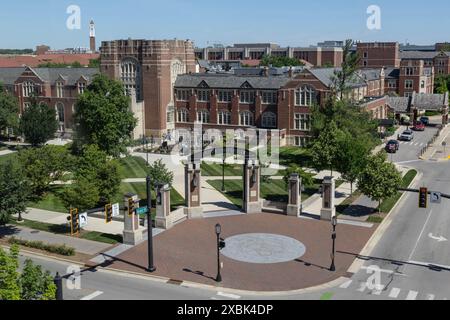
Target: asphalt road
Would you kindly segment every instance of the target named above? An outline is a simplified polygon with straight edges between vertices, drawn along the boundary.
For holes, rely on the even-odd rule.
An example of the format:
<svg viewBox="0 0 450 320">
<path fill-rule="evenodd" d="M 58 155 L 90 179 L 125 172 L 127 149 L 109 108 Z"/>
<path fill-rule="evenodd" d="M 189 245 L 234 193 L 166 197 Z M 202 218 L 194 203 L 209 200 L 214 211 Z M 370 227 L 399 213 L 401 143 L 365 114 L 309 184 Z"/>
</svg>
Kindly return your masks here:
<svg viewBox="0 0 450 320">
<path fill-rule="evenodd" d="M 427 209 L 418 209 L 418 194 L 407 194 L 390 216 L 392 220 L 381 239 L 374 248 L 361 269 L 350 279 L 339 287 L 306 294 L 279 296 L 240 296 L 236 294 L 214 290 L 195 289 L 153 280 L 101 270 L 84 271 L 81 275 L 81 288 L 70 290 L 65 287 L 64 294 L 66 299 L 79 300 L 114 300 L 118 299 L 149 300 L 169 299 L 174 300 L 265 300 L 287 299 L 310 300 L 324 299 L 343 300 L 369 300 L 390 299 L 413 300 L 445 300 L 450 297 L 450 221 L 449 200 L 443 199 L 442 204 L 433 204 Z M 415 187 L 427 186 L 431 190 L 450 194 L 450 162 L 428 162 L 416 160 L 422 144 L 426 142 L 434 135 L 435 129 L 428 129 L 424 132 L 417 133 L 413 143 L 403 143 L 399 152 L 393 157 L 393 161 L 417 168 L 424 175 Z M 33 260 L 52 272 L 66 274 L 69 264 L 41 258 L 34 257 Z M 357 254 L 340 252 L 339 254 Z"/>
</svg>

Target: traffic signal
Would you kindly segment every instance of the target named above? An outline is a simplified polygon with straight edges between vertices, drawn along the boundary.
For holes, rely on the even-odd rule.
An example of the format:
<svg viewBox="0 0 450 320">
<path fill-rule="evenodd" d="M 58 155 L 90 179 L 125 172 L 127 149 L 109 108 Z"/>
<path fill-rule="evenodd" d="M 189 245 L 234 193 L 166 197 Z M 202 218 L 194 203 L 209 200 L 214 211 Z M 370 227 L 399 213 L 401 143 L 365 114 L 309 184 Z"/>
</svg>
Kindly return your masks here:
<svg viewBox="0 0 450 320">
<path fill-rule="evenodd" d="M 128 215 L 131 216 L 132 216 L 136 208 L 135 207 L 135 202 L 133 198 L 129 198 L 128 201 Z"/>
<path fill-rule="evenodd" d="M 71 209 L 70 212 L 70 216 L 71 234 L 72 236 L 75 235 L 79 234 L 80 230 L 79 217 L 78 209 Z"/>
<path fill-rule="evenodd" d="M 428 189 L 426 188 L 420 188 L 419 195 L 419 208 L 427 208 L 428 206 Z"/>
<path fill-rule="evenodd" d="M 113 205 L 109 204 L 105 206 L 105 217 L 106 223 L 109 223 L 113 221 L 113 215 L 112 217 L 113 213 L 112 206 Z"/>
</svg>

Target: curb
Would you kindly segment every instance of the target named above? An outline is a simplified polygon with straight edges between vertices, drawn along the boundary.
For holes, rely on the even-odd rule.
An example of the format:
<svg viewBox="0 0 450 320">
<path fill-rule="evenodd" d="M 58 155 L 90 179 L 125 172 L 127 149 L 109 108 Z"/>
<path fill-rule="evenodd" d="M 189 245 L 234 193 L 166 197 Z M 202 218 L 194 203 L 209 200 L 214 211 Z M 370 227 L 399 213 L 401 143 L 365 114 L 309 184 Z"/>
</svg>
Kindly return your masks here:
<svg viewBox="0 0 450 320">
<path fill-rule="evenodd" d="M 392 222 L 395 216 L 394 212 L 400 204 L 403 202 L 407 192 L 403 192 L 402 196 L 401 196 L 397 202 L 387 215 L 386 217 L 366 244 L 359 254 L 361 256 L 369 256 L 381 238 L 384 233 Z M 347 271 L 350 273 L 355 273 L 359 271 L 364 264 L 364 260 L 357 258 Z M 423 175 L 423 173 L 414 168 L 410 168 L 407 170 L 417 170 L 417 175 L 411 182 L 409 186 L 410 187 L 418 181 Z"/>
</svg>

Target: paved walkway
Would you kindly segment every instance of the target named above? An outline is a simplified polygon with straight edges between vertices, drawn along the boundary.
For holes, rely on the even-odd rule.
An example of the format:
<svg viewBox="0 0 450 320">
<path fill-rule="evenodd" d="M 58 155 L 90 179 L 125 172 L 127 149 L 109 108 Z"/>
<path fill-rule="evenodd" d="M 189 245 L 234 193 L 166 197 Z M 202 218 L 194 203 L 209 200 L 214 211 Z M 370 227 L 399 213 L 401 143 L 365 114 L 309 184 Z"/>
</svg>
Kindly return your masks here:
<svg viewBox="0 0 450 320">
<path fill-rule="evenodd" d="M 49 211 L 39 209 L 27 208 L 27 213 L 22 215 L 23 219 L 57 225 L 64 225 L 68 223 L 67 216 L 68 218 L 69 214 Z M 107 225 L 103 218 L 88 217 L 88 225 L 82 229 L 89 231 L 93 231 L 110 234 L 114 235 L 123 233 L 124 223 L 117 221 L 113 221 Z"/>
<path fill-rule="evenodd" d="M 427 151 L 421 158 L 424 160 L 437 161 L 448 161 L 450 158 L 450 124 L 448 124 L 442 131 L 439 137 L 436 141 Z M 442 146 L 444 142 L 447 146 Z"/>
<path fill-rule="evenodd" d="M 111 245 L 98 242 L 61 235 L 59 235 L 47 232 L 34 230 L 27 228 L 19 226 L 6 226 L 4 227 L 0 227 L 0 237 L 9 236 L 13 236 L 20 239 L 31 241 L 41 241 L 45 243 L 52 244 L 62 245 L 64 244 L 70 247 L 73 247 L 77 252 L 90 255 L 94 255 L 106 250 L 111 247 Z"/>
<path fill-rule="evenodd" d="M 14 153 L 17 151 L 7 150 L 4 150 L 0 151 L 0 156 L 3 156 Z"/>
</svg>

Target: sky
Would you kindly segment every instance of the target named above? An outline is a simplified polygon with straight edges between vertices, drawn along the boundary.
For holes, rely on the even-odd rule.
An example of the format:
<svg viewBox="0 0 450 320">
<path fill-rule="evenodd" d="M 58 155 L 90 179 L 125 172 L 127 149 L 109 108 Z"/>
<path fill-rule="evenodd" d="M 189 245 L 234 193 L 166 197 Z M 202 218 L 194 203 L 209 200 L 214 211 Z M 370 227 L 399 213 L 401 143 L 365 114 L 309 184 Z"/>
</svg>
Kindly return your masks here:
<svg viewBox="0 0 450 320">
<path fill-rule="evenodd" d="M 163 0 L 70 0 L 8 1 L 2 0 L 0 11 L 0 48 L 33 48 L 40 44 L 47 44 L 53 49 L 89 46 L 89 20 L 94 19 L 96 26 L 97 46 L 100 41 L 131 38 L 148 39 L 192 39 L 199 48 L 214 44 L 230 45 L 237 43 L 272 42 L 284 46 L 308 46 L 326 40 L 397 41 L 401 43 L 432 44 L 437 42 L 450 41 L 450 2 L 446 0 L 307 0 L 285 0 L 281 1 L 269 0 Z M 367 23 L 368 16 L 367 10 L 370 5 L 377 5 L 380 9 L 381 29 L 369 30 Z M 67 29 L 67 21 L 70 17 L 66 10 L 71 4 L 80 7 L 81 29 Z"/>
</svg>

